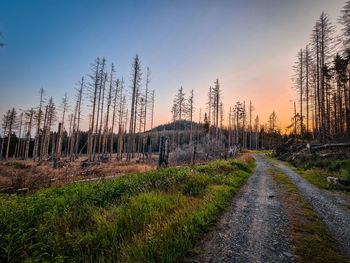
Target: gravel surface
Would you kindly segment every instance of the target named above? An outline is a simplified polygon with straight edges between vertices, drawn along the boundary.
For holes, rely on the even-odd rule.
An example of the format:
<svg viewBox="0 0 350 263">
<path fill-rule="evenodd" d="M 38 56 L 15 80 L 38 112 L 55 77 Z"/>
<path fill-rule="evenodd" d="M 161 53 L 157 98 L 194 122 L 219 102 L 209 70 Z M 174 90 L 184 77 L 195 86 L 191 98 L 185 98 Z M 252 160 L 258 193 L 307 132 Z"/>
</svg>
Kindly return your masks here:
<svg viewBox="0 0 350 263">
<path fill-rule="evenodd" d="M 263 155 L 253 155 L 256 159 L 256 167 L 254 172 L 233 202 L 221 218 L 216 229 L 206 234 L 206 235 L 195 248 L 200 253 L 196 256 L 191 258 L 190 262 L 257 262 L 291 262 L 295 260 L 289 252 L 290 248 L 290 244 L 286 237 L 288 225 L 288 220 L 283 208 L 273 187 L 273 180 L 269 174 L 267 169 L 273 165 Z"/>
<path fill-rule="evenodd" d="M 336 239 L 341 247 L 342 246 L 346 255 L 350 258 L 350 214 L 349 203 L 330 191 L 323 190 L 315 187 L 306 180 L 296 173 L 290 168 L 281 163 L 282 162 L 273 161 L 276 165 L 279 168 L 288 176 L 297 187 L 299 192 L 305 200 L 309 202 L 315 212 L 324 223 Z M 267 157 L 261 157 L 267 160 Z"/>
</svg>

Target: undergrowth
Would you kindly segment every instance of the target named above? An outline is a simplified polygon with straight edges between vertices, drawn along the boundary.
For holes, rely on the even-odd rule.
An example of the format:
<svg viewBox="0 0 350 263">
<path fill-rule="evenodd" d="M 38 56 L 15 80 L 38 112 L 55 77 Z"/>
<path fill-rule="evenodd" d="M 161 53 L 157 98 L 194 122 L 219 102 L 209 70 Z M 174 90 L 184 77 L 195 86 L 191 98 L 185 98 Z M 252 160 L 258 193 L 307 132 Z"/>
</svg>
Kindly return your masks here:
<svg viewBox="0 0 350 263">
<path fill-rule="evenodd" d="M 44 189 L 25 197 L 9 197 L 3 196 L 0 200 L 0 262 L 15 261 L 98 262 L 177 262 L 181 260 L 199 234 L 216 219 L 220 211 L 246 181 L 254 166 L 254 161 L 246 163 L 235 160 L 227 161 L 216 161 L 200 166 L 162 169 L 154 171 L 124 175 L 104 182 L 85 183 L 73 184 L 58 188 Z"/>
<path fill-rule="evenodd" d="M 334 160 L 327 158 L 322 158 L 311 155 L 305 155 L 304 158 L 298 159 L 291 164 L 290 162 L 283 161 L 284 164 L 292 168 L 295 172 L 299 174 L 312 184 L 322 189 L 332 190 L 336 190 L 341 191 L 345 193 L 350 194 L 350 160 Z M 341 184 L 337 184 L 331 183 L 327 181 L 327 177 L 335 177 L 341 179 Z M 279 159 L 269 156 L 270 158 L 275 160 L 280 161 Z"/>
<path fill-rule="evenodd" d="M 311 170 L 302 171 L 298 172 L 298 173 L 308 181 L 314 185 L 320 188 L 330 190 L 338 190 L 342 191 L 346 193 L 350 193 L 350 186 L 348 186 L 336 184 L 331 183 L 327 181 L 327 177 L 331 176 L 343 178 L 342 174 L 340 173 L 331 172 L 326 170 L 320 169 L 313 169 Z"/>
<path fill-rule="evenodd" d="M 287 207 L 286 211 L 290 222 L 290 235 L 293 246 L 293 253 L 297 259 L 298 262 L 313 263 L 322 263 L 335 262 L 333 263 L 350 262 L 341 252 L 337 247 L 333 238 L 322 222 L 314 212 L 312 208 L 309 204 L 298 192 L 297 188 L 287 176 L 278 168 L 270 169 L 270 173 L 274 179 L 283 190 L 281 198 L 281 203 Z"/>
</svg>

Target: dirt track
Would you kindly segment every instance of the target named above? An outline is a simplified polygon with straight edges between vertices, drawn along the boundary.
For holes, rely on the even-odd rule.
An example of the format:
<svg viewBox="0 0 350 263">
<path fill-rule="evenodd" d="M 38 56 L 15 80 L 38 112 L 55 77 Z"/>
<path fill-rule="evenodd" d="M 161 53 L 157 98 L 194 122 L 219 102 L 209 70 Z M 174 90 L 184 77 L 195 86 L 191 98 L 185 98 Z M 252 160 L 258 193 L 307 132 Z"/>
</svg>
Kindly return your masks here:
<svg viewBox="0 0 350 263">
<path fill-rule="evenodd" d="M 226 211 L 221 217 L 216 227 L 204 236 L 195 246 L 196 255 L 189 262 L 291 262 L 296 261 L 290 253 L 290 244 L 287 236 L 288 220 L 284 210 L 273 187 L 273 180 L 269 173 L 268 169 L 275 166 L 281 169 L 293 182 L 304 199 L 309 202 L 313 209 L 342 247 L 346 255 L 350 258 L 350 204 L 331 192 L 319 189 L 312 185 L 290 168 L 280 162 L 271 160 L 264 155 L 254 155 L 256 162 L 256 168 L 247 183 L 233 201 Z"/>
<path fill-rule="evenodd" d="M 260 155 L 256 155 L 256 168 L 254 172 L 247 183 L 221 218 L 216 229 L 207 234 L 203 239 L 196 247 L 200 254 L 194 258 L 191 262 L 290 262 L 294 260 L 289 253 L 290 245 L 286 237 L 286 232 L 288 221 L 283 209 L 273 188 L 273 180 L 269 174 L 267 169 L 273 165 Z"/>
</svg>

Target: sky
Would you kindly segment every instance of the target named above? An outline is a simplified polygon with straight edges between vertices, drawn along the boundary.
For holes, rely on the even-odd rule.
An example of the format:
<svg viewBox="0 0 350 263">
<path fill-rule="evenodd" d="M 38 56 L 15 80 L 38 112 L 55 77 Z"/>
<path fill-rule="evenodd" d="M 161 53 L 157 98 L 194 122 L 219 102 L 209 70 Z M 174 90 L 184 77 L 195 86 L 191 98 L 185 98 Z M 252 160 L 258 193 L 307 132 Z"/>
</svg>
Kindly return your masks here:
<svg viewBox="0 0 350 263">
<path fill-rule="evenodd" d="M 194 120 L 198 120 L 200 107 L 204 113 L 208 90 L 217 77 L 221 85 L 226 122 L 228 118 L 228 109 L 238 101 L 252 101 L 255 110 L 252 115 L 259 115 L 261 122 L 265 122 L 272 111 L 276 111 L 279 124 L 283 130 L 290 122 L 295 94 L 292 85 L 293 66 L 298 50 L 307 44 L 312 28 L 322 11 L 328 14 L 334 25 L 346 0 L 228 0 L 208 1 L 204 0 L 150 1 L 64 0 L 0 0 L 0 30 L 5 38 L 0 39 L 6 46 L 0 49 L 0 111 L 1 117 L 8 108 L 25 109 L 38 105 L 40 88 L 45 88 L 47 98 L 52 96 L 58 106 L 66 91 L 70 98 L 72 106 L 77 83 L 82 77 L 89 75 L 91 64 L 96 57 L 106 57 L 108 64 L 115 63 L 117 77 L 123 77 L 128 91 L 131 84 L 131 63 L 136 54 L 140 56 L 143 75 L 142 87 L 145 87 L 146 66 L 151 69 L 151 79 L 150 88 L 155 90 L 155 102 L 154 125 L 170 122 L 172 101 L 181 85 L 187 95 L 193 88 L 196 112 Z M 86 108 L 85 121 L 89 114 Z M 84 103 L 89 104 L 86 97 Z"/>
</svg>

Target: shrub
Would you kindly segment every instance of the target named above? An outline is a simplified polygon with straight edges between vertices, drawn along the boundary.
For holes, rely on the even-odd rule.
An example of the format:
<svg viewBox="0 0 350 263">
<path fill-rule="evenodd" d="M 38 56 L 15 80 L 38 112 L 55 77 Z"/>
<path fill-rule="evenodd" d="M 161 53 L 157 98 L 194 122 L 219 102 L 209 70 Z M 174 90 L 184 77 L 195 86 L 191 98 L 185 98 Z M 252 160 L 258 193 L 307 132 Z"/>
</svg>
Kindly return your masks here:
<svg viewBox="0 0 350 263">
<path fill-rule="evenodd" d="M 334 160 L 330 162 L 328 169 L 331 171 L 340 171 L 342 169 L 349 171 L 350 171 L 350 160 Z"/>
</svg>

